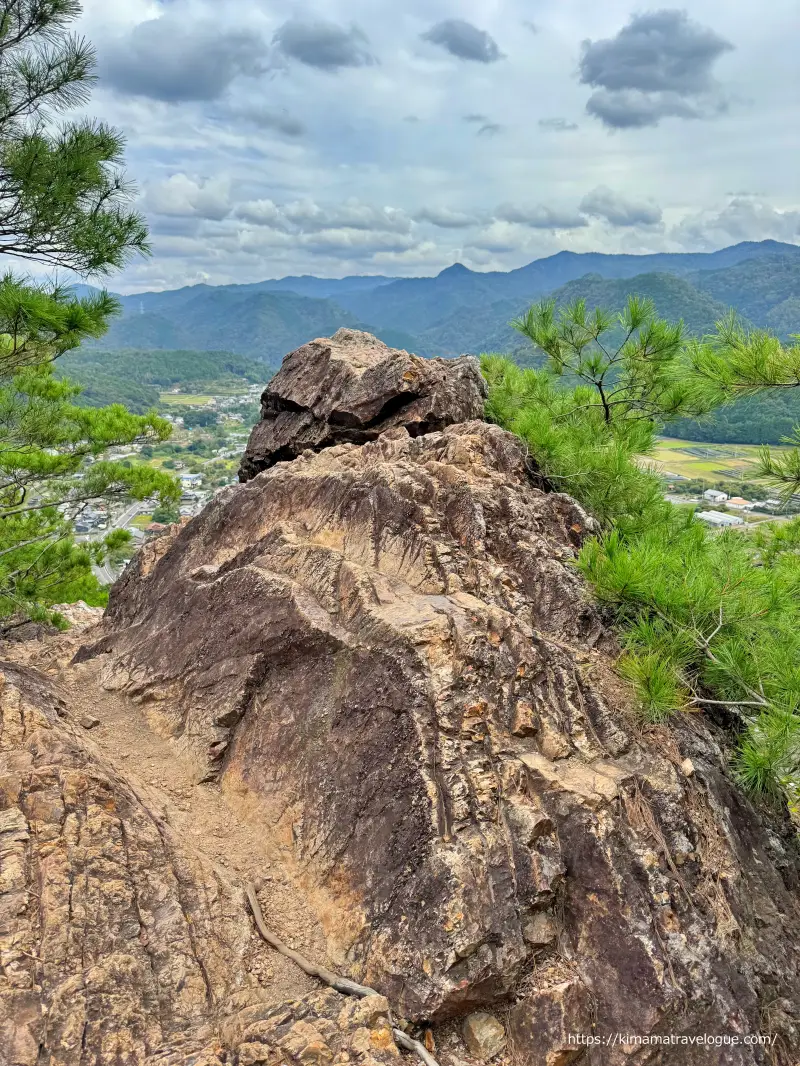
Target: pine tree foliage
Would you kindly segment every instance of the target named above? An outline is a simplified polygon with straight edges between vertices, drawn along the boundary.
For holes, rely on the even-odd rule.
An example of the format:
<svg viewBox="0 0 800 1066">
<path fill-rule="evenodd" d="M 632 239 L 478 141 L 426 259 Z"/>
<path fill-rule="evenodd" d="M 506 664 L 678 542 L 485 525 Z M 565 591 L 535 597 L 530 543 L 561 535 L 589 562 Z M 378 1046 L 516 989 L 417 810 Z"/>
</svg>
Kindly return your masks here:
<svg viewBox="0 0 800 1066">
<path fill-rule="evenodd" d="M 49 292 L 6 279 L 0 285 L 0 618 L 16 615 L 41 617 L 47 603 L 63 602 L 70 586 L 82 577 L 90 584 L 90 567 L 121 542 L 119 531 L 92 547 L 76 545 L 72 535 L 74 522 L 93 501 L 157 496 L 171 503 L 180 495 L 174 480 L 151 468 L 136 464 L 128 466 L 102 458 L 110 447 L 163 440 L 170 435 L 171 425 L 154 414 L 134 416 L 121 405 L 92 409 L 75 404 L 80 388 L 53 375 L 52 363 L 62 351 L 86 336 L 102 331 L 108 308 L 107 296 L 78 302 L 62 292 Z"/>
<path fill-rule="evenodd" d="M 172 504 L 179 494 L 174 479 L 144 466 L 111 461 L 106 454 L 111 446 L 165 440 L 171 426 L 153 413 L 136 417 L 120 405 L 90 409 L 75 403 L 80 388 L 53 373 L 53 363 L 84 340 L 101 337 L 119 306 L 106 292 L 81 300 L 59 284 L 40 285 L 7 274 L 0 279 L 0 619 L 46 618 L 51 604 L 79 596 L 98 602 L 103 593 L 90 568 L 130 537 L 117 529 L 101 543 L 81 544 L 74 539 L 74 521 L 96 500 L 157 498 Z M 60 121 L 62 113 L 88 100 L 95 54 L 88 43 L 66 32 L 81 10 L 76 0 L 1 0 L 0 5 L 0 254 L 66 267 L 83 274 L 104 274 L 147 248 L 145 222 L 128 207 L 132 190 L 121 170 L 123 141 L 114 130 L 90 120 Z"/>
<path fill-rule="evenodd" d="M 588 313 L 585 300 L 580 300 L 557 311 L 554 300 L 544 300 L 512 324 L 549 357 L 551 370 L 558 376 L 568 375 L 585 385 L 589 392 L 582 394 L 581 408 L 595 409 L 605 423 L 640 420 L 661 424 L 674 418 L 705 414 L 710 409 L 706 394 L 675 373 L 675 365 L 689 346 L 682 322 L 671 324 L 657 317 L 653 301 L 632 295 L 621 313 L 615 315 L 600 308 Z"/>
<path fill-rule="evenodd" d="M 581 500 L 601 522 L 634 531 L 662 518 L 667 510 L 658 480 L 631 459 L 651 452 L 657 432 L 670 418 L 699 416 L 710 410 L 711 398 L 680 373 L 688 345 L 681 323 L 673 325 L 657 319 L 652 302 L 631 296 L 623 313 L 615 316 L 599 308 L 588 314 L 583 300 L 557 312 L 552 300 L 539 303 L 514 325 L 549 357 L 546 369 L 522 369 L 504 356 L 483 356 L 483 370 L 490 387 L 487 416 L 522 436 L 552 484 Z"/>
<path fill-rule="evenodd" d="M 5 0 L 0 6 L 0 254 L 36 260 L 88 274 L 102 274 L 122 265 L 136 252 L 147 250 L 147 230 L 143 218 L 128 207 L 133 190 L 122 170 L 124 138 L 106 124 L 88 120 L 57 122 L 58 115 L 87 101 L 94 78 L 94 50 L 88 42 L 67 32 L 68 25 L 81 12 L 78 0 Z"/>
<path fill-rule="evenodd" d="M 793 344 L 785 345 L 767 331 L 745 329 L 732 313 L 727 319 L 719 323 L 716 336 L 691 351 L 689 361 L 692 377 L 702 391 L 717 404 L 726 403 L 737 397 L 757 394 L 766 390 L 800 390 L 800 336 L 793 336 Z M 778 454 L 766 445 L 761 450 L 758 474 L 786 498 L 800 491 L 800 425 L 782 439 L 792 450 Z"/>
<path fill-rule="evenodd" d="M 604 539 L 587 542 L 579 562 L 599 598 L 612 606 L 621 625 L 626 652 L 620 668 L 633 683 L 649 718 L 658 720 L 685 708 L 722 708 L 743 731 L 736 766 L 746 784 L 758 792 L 785 792 L 797 803 L 800 766 L 800 521 L 762 531 L 757 543 L 733 529 L 712 535 L 689 515 L 679 513 L 634 538 L 623 538 L 617 530 Z"/>
<path fill-rule="evenodd" d="M 681 328 L 657 321 L 651 305 L 632 299 L 624 313 L 615 318 L 602 311 L 588 315 L 579 303 L 557 314 L 551 303 L 532 308 L 516 325 L 550 359 L 547 370 L 523 369 L 499 355 L 483 356 L 482 366 L 489 388 L 487 416 L 522 437 L 538 470 L 554 487 L 575 496 L 600 521 L 604 532 L 586 542 L 577 563 L 618 623 L 624 651 L 618 669 L 632 684 L 643 712 L 653 722 L 691 711 L 715 714 L 740 736 L 733 766 L 744 783 L 756 793 L 787 798 L 800 817 L 800 521 L 760 528 L 752 536 L 734 529 L 716 534 L 694 519 L 693 511 L 672 506 L 663 499 L 661 483 L 645 459 L 666 420 L 680 413 L 705 414 L 744 390 L 753 393 L 800 378 L 796 354 L 765 334 L 743 335 L 734 323 L 720 323 L 717 336 L 702 342 L 685 339 Z"/>
</svg>

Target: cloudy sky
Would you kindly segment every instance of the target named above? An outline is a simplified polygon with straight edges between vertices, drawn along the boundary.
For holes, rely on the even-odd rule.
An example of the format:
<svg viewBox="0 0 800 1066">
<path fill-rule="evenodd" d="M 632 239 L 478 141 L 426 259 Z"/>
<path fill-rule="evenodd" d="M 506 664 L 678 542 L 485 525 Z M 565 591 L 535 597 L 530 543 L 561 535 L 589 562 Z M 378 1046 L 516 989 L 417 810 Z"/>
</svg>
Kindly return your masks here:
<svg viewBox="0 0 800 1066">
<path fill-rule="evenodd" d="M 81 28 L 97 47 L 100 77 L 90 111 L 122 128 L 128 139 L 128 169 L 140 189 L 139 205 L 151 222 L 154 256 L 131 266 L 111 284 L 120 291 L 261 279 L 301 273 L 431 275 L 457 260 L 474 269 L 509 269 L 562 249 L 610 251 L 709 250 L 742 240 L 772 238 L 800 243 L 800 140 L 796 132 L 800 93 L 798 0 L 732 4 L 729 0 L 691 0 L 685 8 L 634 6 L 627 0 L 244 0 L 85 0 Z"/>
</svg>

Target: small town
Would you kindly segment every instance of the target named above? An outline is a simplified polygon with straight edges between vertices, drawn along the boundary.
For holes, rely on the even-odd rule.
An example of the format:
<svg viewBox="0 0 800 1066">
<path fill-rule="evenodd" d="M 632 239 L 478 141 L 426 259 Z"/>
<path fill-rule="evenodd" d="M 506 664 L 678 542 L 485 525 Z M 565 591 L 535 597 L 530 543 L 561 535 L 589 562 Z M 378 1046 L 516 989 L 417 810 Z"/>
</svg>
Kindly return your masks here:
<svg viewBox="0 0 800 1066">
<path fill-rule="evenodd" d="M 119 462 L 136 461 L 174 475 L 180 483 L 181 493 L 179 505 L 173 509 L 161 507 L 151 501 L 96 501 L 83 507 L 75 520 L 76 540 L 104 540 L 110 531 L 121 528 L 130 534 L 129 544 L 106 559 L 105 564 L 93 567 L 96 575 L 105 585 L 115 580 L 144 541 L 160 533 L 171 523 L 197 514 L 212 498 L 237 479 L 238 464 L 252 424 L 257 419 L 262 385 L 243 383 L 239 390 L 206 396 L 186 393 L 177 386 L 162 394 L 159 414 L 174 426 L 169 441 L 155 445 L 134 443 L 109 450 L 108 458 Z"/>
</svg>

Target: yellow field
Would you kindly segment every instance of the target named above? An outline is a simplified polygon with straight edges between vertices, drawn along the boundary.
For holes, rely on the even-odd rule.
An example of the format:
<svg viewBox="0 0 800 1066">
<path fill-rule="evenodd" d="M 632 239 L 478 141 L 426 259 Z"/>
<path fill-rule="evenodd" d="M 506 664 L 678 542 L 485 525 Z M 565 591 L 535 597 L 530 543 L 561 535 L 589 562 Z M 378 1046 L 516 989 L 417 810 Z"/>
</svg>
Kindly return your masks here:
<svg viewBox="0 0 800 1066">
<path fill-rule="evenodd" d="M 160 403 L 170 405 L 185 405 L 198 406 L 207 404 L 213 397 L 208 395 L 190 394 L 175 394 L 168 392 L 162 392 L 160 395 Z"/>
<path fill-rule="evenodd" d="M 670 438 L 660 438 L 652 454 L 646 458 L 659 472 L 666 475 L 675 474 L 692 479 L 699 479 L 711 482 L 748 479 L 758 458 L 759 447 L 754 445 L 728 445 L 700 443 Z"/>
</svg>

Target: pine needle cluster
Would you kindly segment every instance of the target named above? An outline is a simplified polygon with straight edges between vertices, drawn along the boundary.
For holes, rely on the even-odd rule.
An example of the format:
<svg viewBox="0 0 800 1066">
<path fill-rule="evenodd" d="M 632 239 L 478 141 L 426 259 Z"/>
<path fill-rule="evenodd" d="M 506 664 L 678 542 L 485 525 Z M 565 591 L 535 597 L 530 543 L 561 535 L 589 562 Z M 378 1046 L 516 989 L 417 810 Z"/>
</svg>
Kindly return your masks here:
<svg viewBox="0 0 800 1066">
<path fill-rule="evenodd" d="M 0 279 L 0 632 L 23 620 L 49 618 L 51 605 L 80 597 L 100 603 L 103 593 L 91 567 L 119 548 L 130 535 L 117 529 L 100 542 L 78 543 L 74 537 L 74 522 L 88 506 L 100 500 L 157 498 L 173 504 L 179 493 L 174 479 L 144 466 L 110 461 L 106 454 L 112 446 L 164 440 L 171 425 L 153 413 L 135 417 L 119 404 L 99 409 L 77 405 L 78 387 L 53 373 L 53 363 L 87 339 L 101 336 L 119 305 L 105 291 L 81 300 L 59 283 L 38 284 L 8 273 Z M 103 275 L 148 249 L 145 221 L 129 207 L 133 190 L 122 170 L 123 138 L 104 123 L 61 118 L 71 109 L 86 102 L 93 81 L 94 53 L 91 44 L 67 31 L 81 9 L 76 0 L 5 0 L 0 6 L 0 254 L 65 268 L 83 275 Z"/>
<path fill-rule="evenodd" d="M 734 529 L 715 534 L 694 518 L 694 511 L 665 502 L 661 483 L 646 458 L 665 423 L 679 416 L 702 417 L 746 388 L 753 392 L 800 378 L 798 355 L 764 334 L 744 335 L 734 321 L 720 323 L 717 336 L 700 342 L 685 338 L 682 327 L 659 321 L 651 303 L 632 298 L 621 316 L 599 311 L 589 314 L 581 302 L 558 312 L 550 301 L 534 307 L 514 325 L 549 357 L 546 370 L 522 369 L 504 356 L 484 355 L 481 366 L 489 387 L 487 417 L 522 437 L 540 474 L 556 489 L 572 494 L 601 522 L 603 533 L 585 543 L 577 563 L 617 621 L 624 651 L 618 669 L 631 682 L 643 714 L 653 722 L 691 711 L 712 714 L 738 734 L 734 770 L 752 792 L 785 798 L 800 810 L 800 520 L 761 528 L 753 535 Z M 772 469 L 791 474 L 791 458 L 772 458 Z"/>
</svg>

